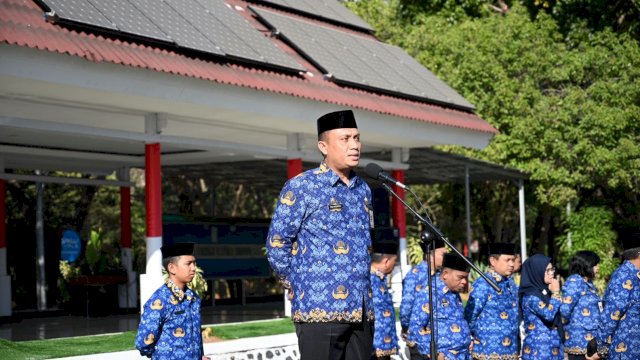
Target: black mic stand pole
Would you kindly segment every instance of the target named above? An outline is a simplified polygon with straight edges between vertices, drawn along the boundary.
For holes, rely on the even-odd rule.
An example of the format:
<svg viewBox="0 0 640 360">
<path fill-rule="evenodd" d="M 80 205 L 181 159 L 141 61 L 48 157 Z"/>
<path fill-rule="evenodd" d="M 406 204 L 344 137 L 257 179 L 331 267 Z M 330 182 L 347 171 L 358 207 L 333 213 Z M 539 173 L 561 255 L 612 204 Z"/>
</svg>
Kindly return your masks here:
<svg viewBox="0 0 640 360">
<path fill-rule="evenodd" d="M 441 238 L 450 249 L 461 258 L 475 271 L 483 278 L 485 279 L 490 286 L 500 294 L 503 292 L 498 285 L 478 268 L 457 250 L 448 240 L 440 230 L 422 216 L 414 209 L 405 202 L 389 185 L 382 181 L 382 186 L 404 205 L 404 207 L 411 211 L 417 219 L 431 231 L 431 233 L 435 235 L 434 238 Z M 431 347 L 430 345 L 431 359 L 433 360 L 437 359 L 437 351 L 435 342 L 434 311 L 432 295 L 432 275 L 429 273 L 428 282 L 429 290 L 429 305 L 430 329 Z M 431 259 L 429 256 L 429 272 L 431 271 Z M 429 249 L 433 243 L 429 243 L 427 249 Z"/>
</svg>

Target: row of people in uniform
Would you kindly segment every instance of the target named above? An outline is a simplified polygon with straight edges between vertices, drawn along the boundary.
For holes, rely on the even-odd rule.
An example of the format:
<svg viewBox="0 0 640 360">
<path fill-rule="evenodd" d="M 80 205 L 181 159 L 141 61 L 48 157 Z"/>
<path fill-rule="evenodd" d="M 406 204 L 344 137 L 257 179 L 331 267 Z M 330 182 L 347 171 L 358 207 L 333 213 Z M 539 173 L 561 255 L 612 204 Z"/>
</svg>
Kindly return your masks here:
<svg viewBox="0 0 640 360">
<path fill-rule="evenodd" d="M 599 256 L 592 251 L 579 251 L 570 261 L 569 276 L 561 287 L 550 258 L 541 254 L 533 255 L 523 263 L 519 287 L 514 280 L 515 245 L 495 242 L 489 246 L 489 271 L 485 274 L 501 289 L 500 294 L 482 277 L 473 283 L 467 304 L 464 306 L 459 294 L 467 285 L 469 270 L 467 263 L 456 255 L 448 253 L 443 241 L 435 241 L 429 258 L 414 267 L 404 278 L 400 312 L 401 334 L 410 349 L 411 359 L 430 359 L 431 318 L 435 319 L 434 327 L 438 359 L 554 360 L 601 359 L 640 360 L 640 247 L 631 243 L 624 252 L 625 262 L 612 274 L 603 300 L 592 282 L 598 274 Z M 374 358 L 384 359 L 398 352 L 394 308 L 385 277 L 395 266 L 397 248 L 385 241 L 385 246 L 373 244 L 371 279 L 375 316 L 374 339 Z M 433 310 L 429 302 L 429 277 L 431 277 Z M 525 330 L 521 340 L 521 325 Z"/>
</svg>

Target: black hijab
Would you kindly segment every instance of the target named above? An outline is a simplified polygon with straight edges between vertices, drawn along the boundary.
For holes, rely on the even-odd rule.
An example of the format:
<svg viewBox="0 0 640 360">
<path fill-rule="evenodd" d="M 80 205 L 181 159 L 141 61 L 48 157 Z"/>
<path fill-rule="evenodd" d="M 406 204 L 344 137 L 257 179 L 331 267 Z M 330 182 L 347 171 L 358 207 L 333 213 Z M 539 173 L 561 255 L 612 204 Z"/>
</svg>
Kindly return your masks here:
<svg viewBox="0 0 640 360">
<path fill-rule="evenodd" d="M 547 266 L 551 262 L 551 258 L 548 257 L 541 254 L 535 254 L 529 258 L 523 263 L 522 268 L 521 279 L 519 291 L 520 305 L 522 308 L 522 299 L 525 294 L 535 296 L 539 298 L 547 304 L 550 302 L 551 295 L 547 285 L 544 280 Z M 563 328 L 559 308 L 552 322 L 543 321 L 547 327 L 556 326 L 561 340 L 563 339 Z"/>
<path fill-rule="evenodd" d="M 519 292 L 520 297 L 527 295 L 532 295 L 538 297 L 546 303 L 548 303 L 550 298 L 550 292 L 547 285 L 544 281 L 546 268 L 552 259 L 541 254 L 535 254 L 527 259 L 523 264 L 522 268 Z"/>
</svg>

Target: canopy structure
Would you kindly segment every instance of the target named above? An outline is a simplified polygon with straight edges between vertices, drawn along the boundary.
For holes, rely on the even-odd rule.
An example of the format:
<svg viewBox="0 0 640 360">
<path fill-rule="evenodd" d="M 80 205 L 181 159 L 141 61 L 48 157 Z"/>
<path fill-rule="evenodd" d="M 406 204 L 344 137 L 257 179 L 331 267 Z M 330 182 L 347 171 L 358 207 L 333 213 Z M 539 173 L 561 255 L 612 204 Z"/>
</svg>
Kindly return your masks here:
<svg viewBox="0 0 640 360">
<path fill-rule="evenodd" d="M 128 168 L 145 167 L 147 199 L 147 272 L 141 280 L 142 303 L 159 282 L 162 236 L 161 173 L 202 172 L 213 178 L 279 187 L 287 177 L 302 169 L 302 162 L 319 163 L 315 120 L 322 114 L 340 109 L 353 109 L 364 140 L 362 166 L 374 160 L 388 170 L 407 171 L 407 180 L 428 183 L 429 159 L 417 163 L 425 147 L 453 144 L 481 150 L 498 131 L 475 113 L 473 105 L 400 49 L 380 42 L 366 23 L 354 20 L 355 15 L 336 1 L 322 0 L 327 6 L 313 8 L 317 2 L 302 1 L 296 8 L 279 1 L 203 0 L 123 1 L 118 3 L 87 0 L 68 2 L 41 0 L 0 0 L 0 191 L 0 205 L 5 201 L 4 181 L 25 181 L 78 183 L 129 187 Z M 0 316 L 11 314 L 11 280 L 7 272 L 6 248 L 14 239 L 6 239 L 5 221 L 0 221 Z M 35 170 L 75 172 L 92 175 L 118 174 L 118 181 L 72 180 L 16 173 Z M 131 231 L 123 224 L 123 263 L 129 264 L 129 287 L 138 283 L 131 266 Z M 318 50 L 309 43 L 329 35 L 334 39 Z M 380 154 L 405 153 L 409 149 L 411 156 L 405 161 L 401 155 L 385 159 Z M 122 212 L 128 214 L 127 190 L 122 190 Z M 45 289 L 42 275 L 38 276 L 39 289 Z M 499 170 L 485 163 L 486 173 Z M 47 308 L 40 297 L 38 308 Z M 469 166 L 472 179 L 476 166 Z M 36 254 L 40 264 L 45 254 Z"/>
</svg>

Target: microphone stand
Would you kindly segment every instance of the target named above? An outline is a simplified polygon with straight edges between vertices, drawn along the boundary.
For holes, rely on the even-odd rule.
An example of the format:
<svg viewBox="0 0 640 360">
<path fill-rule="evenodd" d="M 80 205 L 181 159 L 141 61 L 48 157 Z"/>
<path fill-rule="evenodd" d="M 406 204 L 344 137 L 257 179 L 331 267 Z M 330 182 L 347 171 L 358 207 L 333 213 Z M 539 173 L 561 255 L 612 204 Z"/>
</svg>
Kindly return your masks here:
<svg viewBox="0 0 640 360">
<path fill-rule="evenodd" d="M 439 229 L 428 220 L 422 216 L 402 199 L 387 183 L 381 182 L 382 186 L 404 205 L 406 209 L 410 210 L 418 220 L 422 224 L 427 227 L 430 232 L 435 235 L 434 239 L 438 238 L 442 239 L 447 246 L 456 254 L 461 258 L 488 283 L 499 294 L 503 293 L 501 289 L 493 280 L 488 277 L 478 268 L 464 256 L 453 246 Z M 434 311 L 432 290 L 432 278 L 431 273 L 433 264 L 434 271 L 436 265 L 431 263 L 430 250 L 433 244 L 431 239 L 427 247 L 429 263 L 428 289 L 429 295 L 429 305 L 430 309 L 429 313 L 430 321 L 430 356 L 432 360 L 437 360 L 437 351 L 435 341 Z"/>
</svg>

